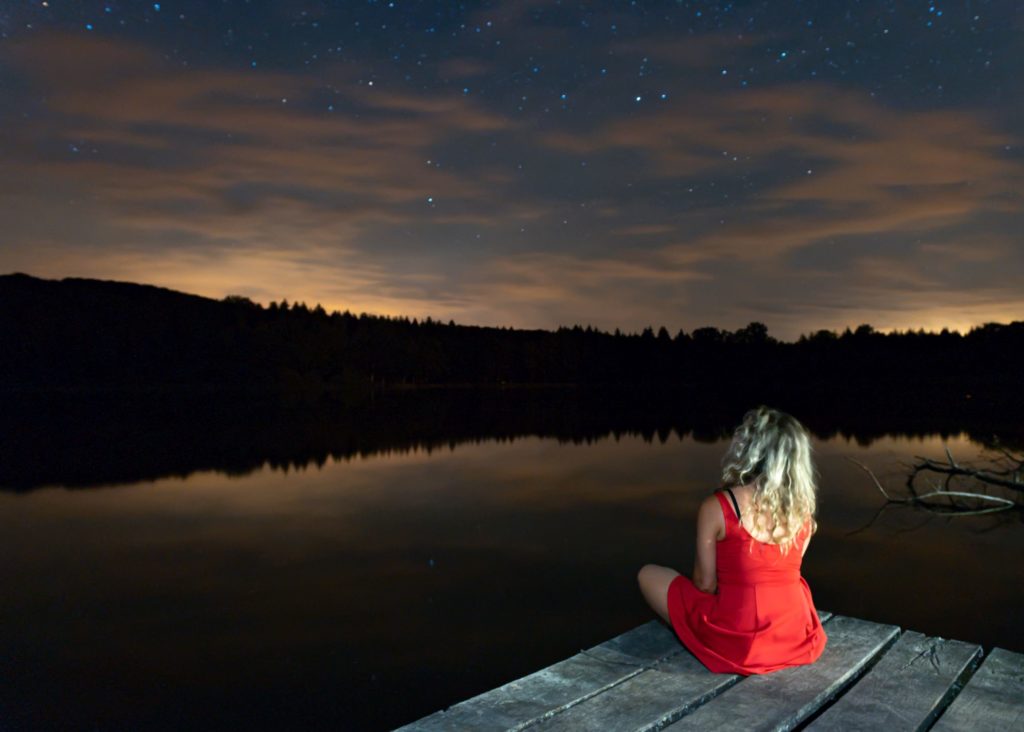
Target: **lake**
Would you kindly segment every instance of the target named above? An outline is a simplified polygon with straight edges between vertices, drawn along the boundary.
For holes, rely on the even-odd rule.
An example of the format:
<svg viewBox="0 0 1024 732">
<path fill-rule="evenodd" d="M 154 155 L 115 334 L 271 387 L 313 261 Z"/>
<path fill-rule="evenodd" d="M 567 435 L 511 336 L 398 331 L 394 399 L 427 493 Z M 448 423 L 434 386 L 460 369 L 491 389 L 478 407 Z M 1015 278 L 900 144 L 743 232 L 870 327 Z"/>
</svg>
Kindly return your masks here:
<svg viewBox="0 0 1024 732">
<path fill-rule="evenodd" d="M 278 409 L 161 405 L 23 404 L 3 417 L 0 490 L 0 728 L 258 728 L 389 729 L 550 664 L 653 618 L 636 589 L 636 571 L 647 562 L 692 569 L 695 507 L 718 485 L 720 459 L 742 410 L 737 404 L 716 410 L 692 402 L 671 408 L 613 407 L 589 398 L 510 395 L 485 399 L 464 395 L 390 399 L 345 410 L 323 405 Z M 959 460 L 977 459 L 990 425 L 983 417 L 951 411 L 932 422 L 888 431 L 886 420 L 836 412 L 825 419 L 810 409 L 792 412 L 810 424 L 820 480 L 818 527 L 802 567 L 820 609 L 1024 652 L 1020 558 L 1024 555 L 1024 528 L 1019 511 L 976 517 L 948 517 L 886 503 L 854 457 L 898 491 L 913 456 L 942 457 L 947 446 Z"/>
</svg>

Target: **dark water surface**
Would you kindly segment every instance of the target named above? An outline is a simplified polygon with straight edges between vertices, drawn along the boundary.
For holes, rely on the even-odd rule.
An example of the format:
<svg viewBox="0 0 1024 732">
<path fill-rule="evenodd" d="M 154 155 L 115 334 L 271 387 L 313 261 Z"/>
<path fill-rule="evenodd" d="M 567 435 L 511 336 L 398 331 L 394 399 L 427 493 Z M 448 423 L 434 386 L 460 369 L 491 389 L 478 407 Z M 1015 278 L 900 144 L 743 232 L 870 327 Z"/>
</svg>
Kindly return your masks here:
<svg viewBox="0 0 1024 732">
<path fill-rule="evenodd" d="M 716 410 L 699 404 L 633 408 L 536 395 L 481 399 L 464 395 L 410 408 L 388 401 L 340 411 L 320 405 L 279 410 L 157 407 L 69 408 L 53 403 L 0 417 L 0 587 L 0 729 L 391 728 L 511 680 L 653 618 L 636 589 L 635 572 L 646 561 L 690 571 L 695 507 L 716 485 L 727 433 L 743 413 L 738 404 Z M 806 407 L 801 416 L 813 429 L 820 483 L 819 530 L 803 563 L 818 608 L 1024 652 L 1020 559 L 1024 554 L 1021 514 L 950 518 L 885 503 L 866 475 L 846 458 L 861 460 L 897 488 L 913 455 L 976 459 L 994 421 L 954 410 L 911 423 L 852 412 L 821 418 Z"/>
</svg>

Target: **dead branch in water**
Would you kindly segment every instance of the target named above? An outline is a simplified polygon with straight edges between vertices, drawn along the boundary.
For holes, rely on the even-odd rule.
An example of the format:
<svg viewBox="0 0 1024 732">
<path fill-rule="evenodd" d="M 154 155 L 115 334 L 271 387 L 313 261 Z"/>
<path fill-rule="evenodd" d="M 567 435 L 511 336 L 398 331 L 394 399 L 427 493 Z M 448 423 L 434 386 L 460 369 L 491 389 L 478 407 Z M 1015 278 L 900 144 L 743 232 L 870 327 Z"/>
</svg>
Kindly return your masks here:
<svg viewBox="0 0 1024 732">
<path fill-rule="evenodd" d="M 983 483 L 1024 492 L 1024 457 L 1015 455 L 1004 448 L 998 446 L 993 449 L 1000 454 L 987 469 L 978 469 L 962 465 L 955 461 L 949 449 L 945 448 L 947 462 L 943 463 L 927 458 L 915 456 L 919 462 L 913 466 L 907 480 L 907 488 L 916 493 L 914 482 L 921 472 L 930 472 L 947 475 L 947 484 L 953 477 L 964 477 Z"/>
<path fill-rule="evenodd" d="M 906 484 L 908 496 L 898 498 L 887 491 L 869 467 L 851 457 L 846 458 L 865 471 L 888 502 L 920 506 L 933 512 L 958 516 L 988 514 L 1020 507 L 1016 501 L 1004 497 L 991 495 L 973 490 L 955 490 L 953 481 L 958 479 L 1020 491 L 1024 494 L 1024 458 L 998 446 L 994 449 L 1001 454 L 987 468 L 981 469 L 957 463 L 949 449 L 945 449 L 947 459 L 945 463 L 918 456 L 918 462 L 911 467 Z M 928 473 L 946 476 L 941 483 L 933 482 L 926 492 L 920 492 L 916 482 L 919 477 Z M 987 502 L 994 505 L 979 507 Z"/>
</svg>

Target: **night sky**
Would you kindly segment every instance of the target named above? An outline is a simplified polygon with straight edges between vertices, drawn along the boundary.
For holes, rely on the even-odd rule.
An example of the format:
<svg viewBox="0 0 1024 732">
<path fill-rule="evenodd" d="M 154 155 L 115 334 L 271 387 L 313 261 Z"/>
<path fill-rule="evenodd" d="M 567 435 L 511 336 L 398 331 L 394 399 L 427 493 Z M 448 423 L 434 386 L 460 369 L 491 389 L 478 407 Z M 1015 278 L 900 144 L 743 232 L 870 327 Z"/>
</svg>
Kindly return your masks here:
<svg viewBox="0 0 1024 732">
<path fill-rule="evenodd" d="M 880 329 L 954 328 L 1024 319 L 1024 4 L 1016 2 L 488 2 L 89 2 L 0 0 L 0 273 L 20 271 L 43 277 L 81 276 L 151 283 L 218 298 L 237 293 L 264 303 L 283 298 L 338 309 L 478 324 L 552 329 L 578 323 L 608 330 L 737 328 L 757 319 L 778 338 L 869 323 Z"/>
</svg>

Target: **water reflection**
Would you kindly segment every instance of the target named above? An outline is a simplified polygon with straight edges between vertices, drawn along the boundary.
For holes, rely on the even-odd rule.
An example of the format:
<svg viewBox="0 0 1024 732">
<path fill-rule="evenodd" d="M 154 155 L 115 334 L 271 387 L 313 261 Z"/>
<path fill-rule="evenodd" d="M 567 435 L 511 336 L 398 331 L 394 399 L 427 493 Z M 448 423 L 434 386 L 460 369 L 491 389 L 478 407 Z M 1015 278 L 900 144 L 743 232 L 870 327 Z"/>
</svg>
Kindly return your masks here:
<svg viewBox="0 0 1024 732">
<path fill-rule="evenodd" d="M 45 481 L 21 465 L 19 488 L 46 485 L 106 485 L 97 476 L 119 476 L 121 489 L 8 491 L 0 496 L 0 584 L 11 591 L 0 606 L 0 711 L 17 727 L 183 728 L 226 727 L 381 729 L 392 727 L 551 663 L 652 617 L 635 589 L 635 570 L 648 561 L 689 569 L 692 564 L 692 517 L 701 499 L 715 486 L 728 423 L 692 411 L 671 423 L 643 426 L 639 415 L 614 416 L 539 400 L 502 411 L 481 401 L 460 407 L 471 415 L 457 438 L 443 439 L 449 416 L 424 408 L 406 424 L 395 405 L 374 405 L 391 417 L 366 426 L 318 433 L 323 414 L 308 422 L 198 424 L 187 440 L 176 427 L 136 437 L 137 423 L 117 428 L 131 445 L 106 446 L 102 431 L 88 442 L 109 452 L 101 459 L 78 466 L 87 451 L 69 446 L 74 458 L 53 452 L 75 440 L 52 434 Z M 898 461 L 917 455 L 941 456 L 944 445 L 968 459 L 981 444 L 952 427 L 945 436 L 821 436 L 814 440 L 822 487 L 819 531 L 803 567 L 820 608 L 1022 651 L 1021 592 L 1016 562 L 1024 546 L 1020 516 L 949 519 L 909 509 L 887 509 L 865 530 L 881 499 L 850 455 L 892 481 L 899 477 Z M 155 443 L 158 456 L 133 456 L 130 469 L 118 473 L 115 457 Z M 246 442 L 261 433 L 299 436 L 282 447 L 269 438 Z M 234 438 L 236 453 L 214 459 Z M 532 424 L 555 436 L 529 435 Z"/>
<path fill-rule="evenodd" d="M 1006 445 L 1024 444 L 1024 426 L 1005 405 L 987 406 L 976 401 L 934 400 L 930 394 L 905 394 L 897 409 L 888 394 L 875 401 L 862 394 L 848 397 L 840 389 L 830 393 L 791 392 L 746 394 L 733 390 L 727 395 L 684 392 L 555 389 L 451 390 L 385 395 L 357 403 L 323 399 L 301 400 L 227 397 L 219 394 L 163 393 L 130 396 L 30 394 L 0 397 L 0 490 L 26 491 L 45 486 L 80 488 L 135 483 L 211 470 L 239 477 L 268 466 L 284 471 L 324 465 L 328 460 L 419 451 L 450 450 L 461 444 L 536 436 L 579 444 L 631 435 L 663 443 L 683 437 L 710 443 L 725 437 L 749 407 L 764 402 L 798 415 L 818 438 L 842 437 L 866 446 L 883 436 L 966 435 L 982 443 L 997 434 Z"/>
</svg>

